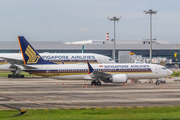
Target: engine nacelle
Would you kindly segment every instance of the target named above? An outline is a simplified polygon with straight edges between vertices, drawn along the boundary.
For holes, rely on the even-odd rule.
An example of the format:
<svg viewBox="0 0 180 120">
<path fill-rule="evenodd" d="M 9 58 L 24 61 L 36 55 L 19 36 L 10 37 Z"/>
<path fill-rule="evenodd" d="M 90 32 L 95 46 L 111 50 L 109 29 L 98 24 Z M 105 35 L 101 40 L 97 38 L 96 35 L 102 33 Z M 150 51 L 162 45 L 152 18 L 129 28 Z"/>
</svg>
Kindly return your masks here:
<svg viewBox="0 0 180 120">
<path fill-rule="evenodd" d="M 125 74 L 115 74 L 117 75 L 113 75 L 110 79 L 112 82 L 113 83 L 126 83 L 127 81 L 127 75 Z"/>
<path fill-rule="evenodd" d="M 15 71 L 16 69 L 17 68 L 13 68 L 9 67 L 12 65 L 8 64 L 3 64 L 5 65 L 0 65 L 0 70 L 5 71 Z"/>
</svg>

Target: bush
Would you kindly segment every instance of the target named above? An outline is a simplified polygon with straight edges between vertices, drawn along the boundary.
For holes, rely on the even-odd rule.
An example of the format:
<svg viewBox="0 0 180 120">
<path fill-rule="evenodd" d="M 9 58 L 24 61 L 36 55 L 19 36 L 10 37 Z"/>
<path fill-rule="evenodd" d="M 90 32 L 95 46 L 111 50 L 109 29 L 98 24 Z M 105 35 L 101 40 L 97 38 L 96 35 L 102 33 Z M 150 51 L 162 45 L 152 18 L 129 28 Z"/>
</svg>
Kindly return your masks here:
<svg viewBox="0 0 180 120">
<path fill-rule="evenodd" d="M 176 71 L 175 76 L 179 76 L 179 73 L 177 72 Z"/>
</svg>

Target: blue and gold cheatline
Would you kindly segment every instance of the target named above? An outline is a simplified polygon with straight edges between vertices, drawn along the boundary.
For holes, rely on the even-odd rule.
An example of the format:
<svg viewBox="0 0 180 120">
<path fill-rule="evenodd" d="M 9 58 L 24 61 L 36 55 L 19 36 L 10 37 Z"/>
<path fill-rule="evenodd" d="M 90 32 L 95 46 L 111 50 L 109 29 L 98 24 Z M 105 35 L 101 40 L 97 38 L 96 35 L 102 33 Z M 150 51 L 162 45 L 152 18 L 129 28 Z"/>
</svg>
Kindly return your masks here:
<svg viewBox="0 0 180 120">
<path fill-rule="evenodd" d="M 43 76 L 57 76 L 61 75 L 59 76 L 72 75 L 80 75 L 84 74 L 91 73 L 94 71 L 103 72 L 107 72 L 109 74 L 121 74 L 136 73 L 152 73 L 152 70 L 150 68 L 134 69 L 94 69 L 93 71 L 93 68 L 90 68 L 86 69 L 71 69 L 67 70 L 69 69 L 53 70 L 49 70 L 49 71 L 48 75 L 46 70 L 29 70 L 25 71 L 28 72 L 32 74 Z"/>
</svg>

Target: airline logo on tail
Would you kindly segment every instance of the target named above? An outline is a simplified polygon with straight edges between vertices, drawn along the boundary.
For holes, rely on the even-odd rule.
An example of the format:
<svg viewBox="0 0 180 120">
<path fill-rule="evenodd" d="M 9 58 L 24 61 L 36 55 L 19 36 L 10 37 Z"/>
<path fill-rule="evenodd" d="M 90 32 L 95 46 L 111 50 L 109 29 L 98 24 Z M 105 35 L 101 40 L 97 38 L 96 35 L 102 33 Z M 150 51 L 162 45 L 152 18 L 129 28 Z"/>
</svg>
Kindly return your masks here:
<svg viewBox="0 0 180 120">
<path fill-rule="evenodd" d="M 37 63 L 40 57 L 40 56 L 35 54 L 37 53 L 28 45 L 26 49 L 25 53 L 29 58 L 27 62 L 28 63 Z"/>
</svg>

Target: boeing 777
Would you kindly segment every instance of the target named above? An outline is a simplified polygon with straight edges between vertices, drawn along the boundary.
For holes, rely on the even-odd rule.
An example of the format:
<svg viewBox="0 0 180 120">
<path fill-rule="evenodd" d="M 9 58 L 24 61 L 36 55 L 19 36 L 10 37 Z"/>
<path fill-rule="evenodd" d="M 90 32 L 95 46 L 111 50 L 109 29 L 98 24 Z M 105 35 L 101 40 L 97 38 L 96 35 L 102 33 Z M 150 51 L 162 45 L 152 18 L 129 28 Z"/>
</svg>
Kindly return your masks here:
<svg viewBox="0 0 180 120">
<path fill-rule="evenodd" d="M 88 53 L 42 53 L 40 54 L 43 59 L 48 61 L 50 62 L 54 62 L 60 64 L 70 64 L 87 63 L 87 61 L 91 63 L 115 63 L 115 61 L 111 59 L 112 58 L 100 54 Z M 0 53 L 0 64 L 3 64 L 1 65 L 0 66 L 0 70 L 3 71 L 10 71 L 13 73 L 8 75 L 9 78 L 13 77 L 14 78 L 24 77 L 24 75 L 20 75 L 21 71 L 19 64 L 24 64 L 23 60 L 22 55 L 21 53 Z M 16 60 L 16 62 L 15 63 L 12 61 Z M 83 52 L 84 48 L 84 46 L 82 49 Z M 18 65 L 17 63 L 18 60 Z M 9 63 L 11 64 L 8 64 Z"/>
</svg>

